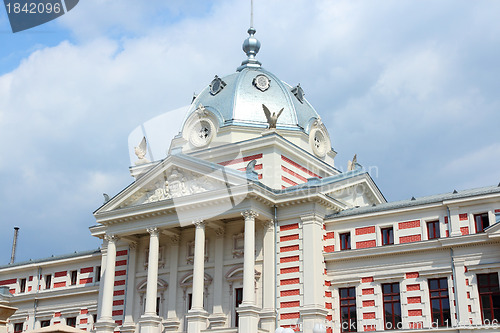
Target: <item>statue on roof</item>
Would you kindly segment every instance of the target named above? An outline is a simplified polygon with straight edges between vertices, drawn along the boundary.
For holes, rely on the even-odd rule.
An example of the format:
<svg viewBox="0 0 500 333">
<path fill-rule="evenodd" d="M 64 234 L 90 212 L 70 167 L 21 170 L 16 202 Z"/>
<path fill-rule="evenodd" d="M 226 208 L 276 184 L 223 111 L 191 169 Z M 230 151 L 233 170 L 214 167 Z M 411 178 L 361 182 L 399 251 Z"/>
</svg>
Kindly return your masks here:
<svg viewBox="0 0 500 333">
<path fill-rule="evenodd" d="M 275 129 L 276 127 L 277 121 L 282 112 L 283 112 L 284 108 L 281 109 L 277 115 L 274 111 L 271 116 L 271 114 L 270 110 L 263 104 L 262 105 L 269 127 L 269 129 Z"/>
<path fill-rule="evenodd" d="M 147 144 L 146 139 L 144 136 L 140 143 L 137 147 L 134 147 L 134 151 L 138 159 L 135 163 L 136 165 L 140 165 L 150 163 L 150 161 L 149 160 L 145 158 L 147 151 Z"/>
</svg>

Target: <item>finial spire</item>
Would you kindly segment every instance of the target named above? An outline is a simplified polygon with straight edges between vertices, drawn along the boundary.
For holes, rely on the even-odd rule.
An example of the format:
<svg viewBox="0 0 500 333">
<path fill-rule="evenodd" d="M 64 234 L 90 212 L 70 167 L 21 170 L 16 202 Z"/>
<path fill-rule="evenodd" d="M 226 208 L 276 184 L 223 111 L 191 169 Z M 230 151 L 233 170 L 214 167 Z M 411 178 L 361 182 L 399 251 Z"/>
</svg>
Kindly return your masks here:
<svg viewBox="0 0 500 333">
<path fill-rule="evenodd" d="M 261 63 L 254 58 L 259 51 L 261 44 L 253 35 L 257 32 L 253 26 L 253 0 L 251 0 L 251 8 L 250 27 L 247 32 L 248 32 L 249 36 L 244 42 L 242 46 L 243 51 L 245 52 L 248 58 L 242 62 L 240 67 L 237 68 L 237 71 L 241 71 L 243 69 L 248 67 L 252 67 L 256 68 L 261 67 Z"/>
</svg>

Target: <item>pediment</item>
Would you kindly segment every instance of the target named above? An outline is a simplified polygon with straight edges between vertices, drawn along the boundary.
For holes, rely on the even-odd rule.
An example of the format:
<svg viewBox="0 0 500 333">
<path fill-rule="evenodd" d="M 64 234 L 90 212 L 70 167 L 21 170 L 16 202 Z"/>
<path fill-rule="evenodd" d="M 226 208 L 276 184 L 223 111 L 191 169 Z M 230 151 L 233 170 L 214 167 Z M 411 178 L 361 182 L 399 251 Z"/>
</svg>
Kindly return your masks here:
<svg viewBox="0 0 500 333">
<path fill-rule="evenodd" d="M 247 184 L 247 179 L 244 172 L 231 169 L 182 154 L 171 155 L 150 170 L 96 211 L 96 213 L 106 212 L 127 207 L 144 205 L 164 201 L 167 203 L 175 199 L 212 191 L 225 190 L 231 187 Z"/>
</svg>

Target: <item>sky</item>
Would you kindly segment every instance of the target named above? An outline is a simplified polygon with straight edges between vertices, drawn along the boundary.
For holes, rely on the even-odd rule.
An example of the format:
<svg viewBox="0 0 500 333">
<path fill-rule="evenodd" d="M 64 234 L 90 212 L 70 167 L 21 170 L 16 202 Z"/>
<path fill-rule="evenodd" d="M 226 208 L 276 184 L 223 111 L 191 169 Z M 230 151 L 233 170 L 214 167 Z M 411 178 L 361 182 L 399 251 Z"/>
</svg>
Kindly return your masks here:
<svg viewBox="0 0 500 333">
<path fill-rule="evenodd" d="M 72 11 L 49 23 L 15 34 L 11 32 L 4 7 L 0 7 L 0 142 L 9 149 L 0 156 L 0 265 L 9 263 L 14 225 L 20 227 L 16 262 L 99 248 L 100 241 L 91 237 L 88 228 L 96 223 L 92 213 L 103 203 L 103 192 L 113 196 L 133 181 L 129 173 L 128 136 L 138 125 L 166 112 L 189 104 L 194 93 L 201 91 L 214 77 L 232 74 L 246 57 L 240 48 L 249 26 L 250 0 L 158 0 L 142 1 L 82 0 Z M 258 58 L 266 69 L 291 85 L 299 84 L 329 130 L 339 169 L 345 169 L 348 160 L 357 154 L 359 163 L 368 169 L 388 201 L 400 200 L 470 188 L 497 185 L 500 181 L 500 93 L 500 25 L 498 21 L 500 2 L 493 0 L 386 0 L 382 1 L 360 0 L 254 0 L 256 37 L 263 43 Z"/>
</svg>

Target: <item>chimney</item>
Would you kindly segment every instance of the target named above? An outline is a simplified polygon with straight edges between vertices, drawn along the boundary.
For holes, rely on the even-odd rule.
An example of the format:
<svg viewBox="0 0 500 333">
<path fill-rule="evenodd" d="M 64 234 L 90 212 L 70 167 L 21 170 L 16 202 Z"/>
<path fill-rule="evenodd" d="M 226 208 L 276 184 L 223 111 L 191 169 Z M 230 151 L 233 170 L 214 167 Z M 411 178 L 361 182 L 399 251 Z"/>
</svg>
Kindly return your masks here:
<svg viewBox="0 0 500 333">
<path fill-rule="evenodd" d="M 13 264 L 15 260 L 15 256 L 17 244 L 17 240 L 18 236 L 19 227 L 14 227 L 14 235 L 12 248 L 12 252 L 11 257 L 10 264 Z"/>
</svg>

